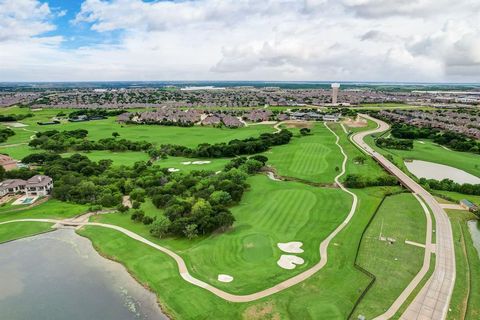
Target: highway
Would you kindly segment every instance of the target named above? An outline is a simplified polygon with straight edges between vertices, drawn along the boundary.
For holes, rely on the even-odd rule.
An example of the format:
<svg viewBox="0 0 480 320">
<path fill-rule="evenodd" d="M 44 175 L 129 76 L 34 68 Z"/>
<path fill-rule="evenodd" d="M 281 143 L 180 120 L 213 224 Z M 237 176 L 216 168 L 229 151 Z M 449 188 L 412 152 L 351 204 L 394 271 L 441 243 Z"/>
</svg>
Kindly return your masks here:
<svg viewBox="0 0 480 320">
<path fill-rule="evenodd" d="M 363 139 L 370 134 L 380 133 L 389 129 L 389 125 L 384 122 L 367 115 L 361 115 L 362 117 L 376 122 L 379 126 L 375 129 L 358 133 L 352 136 L 352 141 L 359 147 L 374 158 L 380 165 L 393 175 L 397 177 L 402 184 L 423 200 L 433 214 L 435 219 L 435 228 L 433 231 L 436 236 L 436 244 L 426 249 L 435 252 L 435 268 L 432 275 L 399 319 L 410 320 L 445 319 L 447 315 L 452 293 L 454 287 L 456 270 L 452 230 L 450 222 L 446 213 L 432 195 L 396 166 L 383 156 L 370 147 Z"/>
</svg>

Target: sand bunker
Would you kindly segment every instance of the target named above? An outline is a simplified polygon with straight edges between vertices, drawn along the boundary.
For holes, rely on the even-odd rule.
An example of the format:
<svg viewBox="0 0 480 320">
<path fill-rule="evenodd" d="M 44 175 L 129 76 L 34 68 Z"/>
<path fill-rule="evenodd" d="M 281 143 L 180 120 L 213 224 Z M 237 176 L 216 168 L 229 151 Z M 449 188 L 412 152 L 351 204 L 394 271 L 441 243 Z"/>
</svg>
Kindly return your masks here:
<svg viewBox="0 0 480 320">
<path fill-rule="evenodd" d="M 301 242 L 290 242 L 286 243 L 278 243 L 277 246 L 283 251 L 289 253 L 302 253 L 305 251 L 300 247 L 304 244 Z"/>
<path fill-rule="evenodd" d="M 168 172 L 177 172 L 181 170 L 174 168 L 168 168 Z"/>
<path fill-rule="evenodd" d="M 190 164 L 197 165 L 208 164 L 212 162 L 210 161 L 196 161 L 190 162 L 192 161 L 187 161 L 185 162 L 181 162 L 182 165 L 192 165 Z"/>
<path fill-rule="evenodd" d="M 278 261 L 277 262 L 278 265 L 282 268 L 290 270 L 296 268 L 297 265 L 300 265 L 304 263 L 304 261 L 302 258 L 292 255 L 282 255 Z"/>
<path fill-rule="evenodd" d="M 232 276 L 224 274 L 219 274 L 218 277 L 218 281 L 227 283 L 232 282 L 234 278 Z"/>
<path fill-rule="evenodd" d="M 210 161 L 196 161 L 192 162 L 192 164 L 199 165 L 204 164 L 208 164 L 212 162 Z"/>
</svg>

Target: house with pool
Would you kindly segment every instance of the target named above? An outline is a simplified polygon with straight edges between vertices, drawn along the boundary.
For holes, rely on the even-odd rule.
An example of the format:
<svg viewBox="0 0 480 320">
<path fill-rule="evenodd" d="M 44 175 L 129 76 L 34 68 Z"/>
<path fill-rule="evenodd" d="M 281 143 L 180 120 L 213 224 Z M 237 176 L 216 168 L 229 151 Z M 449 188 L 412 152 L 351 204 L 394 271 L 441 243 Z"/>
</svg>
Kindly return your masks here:
<svg viewBox="0 0 480 320">
<path fill-rule="evenodd" d="M 9 195 L 14 195 L 23 194 L 23 196 L 18 199 L 13 204 L 29 204 L 34 202 L 37 198 L 42 196 L 46 196 L 50 194 L 53 188 L 53 178 L 43 175 L 36 175 L 27 180 L 17 179 L 10 179 L 0 182 L 0 198 Z"/>
</svg>

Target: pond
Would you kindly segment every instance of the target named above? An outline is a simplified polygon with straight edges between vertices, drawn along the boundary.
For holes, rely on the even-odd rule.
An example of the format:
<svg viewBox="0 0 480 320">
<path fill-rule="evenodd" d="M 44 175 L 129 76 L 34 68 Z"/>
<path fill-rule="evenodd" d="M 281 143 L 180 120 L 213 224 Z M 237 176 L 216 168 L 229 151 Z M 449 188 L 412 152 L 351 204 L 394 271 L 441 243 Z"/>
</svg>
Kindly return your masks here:
<svg viewBox="0 0 480 320">
<path fill-rule="evenodd" d="M 134 280 L 122 265 L 101 257 L 93 248 L 89 240 L 79 236 L 71 229 L 62 229 L 53 232 L 2 244 L 0 246 L 0 314 L 2 319 L 16 320 L 33 319 L 46 319 L 50 320 L 63 319 L 75 320 L 86 319 L 120 320 L 135 319 L 168 319 L 161 311 L 156 301 L 156 296 Z"/>
<path fill-rule="evenodd" d="M 475 247 L 480 259 L 480 221 L 478 220 L 472 220 L 468 222 L 468 224 L 469 230 Z"/>
<path fill-rule="evenodd" d="M 423 178 L 439 180 L 440 181 L 444 179 L 449 179 L 461 184 L 467 183 L 474 184 L 480 184 L 480 178 L 462 170 L 449 166 L 436 163 L 418 160 L 411 161 L 406 161 L 405 164 L 408 170 L 414 175 L 418 178 Z"/>
</svg>

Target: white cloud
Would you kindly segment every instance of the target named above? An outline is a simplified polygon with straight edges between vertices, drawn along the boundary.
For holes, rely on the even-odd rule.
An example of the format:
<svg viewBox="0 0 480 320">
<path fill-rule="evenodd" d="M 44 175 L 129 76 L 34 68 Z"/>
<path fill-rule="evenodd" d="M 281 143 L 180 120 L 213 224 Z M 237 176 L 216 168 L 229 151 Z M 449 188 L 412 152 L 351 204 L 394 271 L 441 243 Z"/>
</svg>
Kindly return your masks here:
<svg viewBox="0 0 480 320">
<path fill-rule="evenodd" d="M 26 39 L 55 29 L 54 25 L 48 21 L 51 16 L 51 12 L 47 3 L 41 3 L 35 0 L 0 0 L 0 41 L 16 40 Z"/>
<path fill-rule="evenodd" d="M 221 80 L 343 80 L 396 81 L 466 81 L 480 77 L 479 36 L 478 23 L 480 16 L 477 3 L 473 0 L 442 0 L 264 0 L 232 0 L 162 1 L 146 2 L 139 0 L 85 0 L 71 27 L 89 28 L 105 35 L 112 31 L 121 32 L 120 42 L 115 44 L 88 45 L 78 49 L 64 49 L 61 45 L 63 37 L 43 37 L 43 33 L 54 29 L 53 16 L 65 14 L 60 9 L 54 15 L 48 5 L 35 0 L 0 0 L 0 81 L 11 80 Z"/>
</svg>

